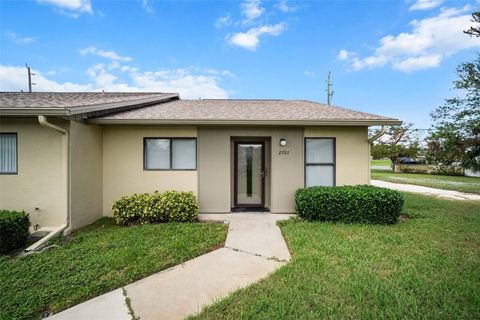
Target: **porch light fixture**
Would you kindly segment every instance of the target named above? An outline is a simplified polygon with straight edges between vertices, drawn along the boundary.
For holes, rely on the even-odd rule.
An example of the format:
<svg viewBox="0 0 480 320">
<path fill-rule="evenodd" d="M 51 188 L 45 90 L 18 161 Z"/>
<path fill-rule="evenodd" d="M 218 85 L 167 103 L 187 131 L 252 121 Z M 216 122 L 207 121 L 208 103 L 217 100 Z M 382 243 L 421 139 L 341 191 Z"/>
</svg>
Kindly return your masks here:
<svg viewBox="0 0 480 320">
<path fill-rule="evenodd" d="M 287 143 L 286 139 L 282 139 L 284 138 L 280 139 L 280 143 L 279 141 L 280 146 L 284 147 L 288 144 Z"/>
</svg>

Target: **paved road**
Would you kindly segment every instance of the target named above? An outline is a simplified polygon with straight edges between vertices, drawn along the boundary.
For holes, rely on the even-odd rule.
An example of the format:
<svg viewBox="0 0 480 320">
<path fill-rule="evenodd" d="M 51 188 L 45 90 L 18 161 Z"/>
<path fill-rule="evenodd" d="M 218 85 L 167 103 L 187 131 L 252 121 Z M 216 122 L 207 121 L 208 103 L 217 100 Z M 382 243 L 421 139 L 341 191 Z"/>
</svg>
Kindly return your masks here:
<svg viewBox="0 0 480 320">
<path fill-rule="evenodd" d="M 224 248 L 219 249 L 153 275 L 131 284 L 80 304 L 48 318 L 52 320 L 90 320 L 95 319 L 110 320 L 132 320 L 126 301 L 128 297 L 131 309 L 135 316 L 143 320 L 164 319 L 182 319 L 189 315 L 199 312 L 202 308 L 238 289 L 260 280 L 290 260 L 290 254 L 276 221 L 287 219 L 292 215 L 285 215 L 265 213 L 240 213 L 238 214 L 203 214 L 199 217 L 201 221 L 217 221 L 229 224 L 229 230 Z"/>
<path fill-rule="evenodd" d="M 434 188 L 408 184 L 393 183 L 384 181 L 376 180 L 371 180 L 371 184 L 376 186 L 383 187 L 400 191 L 418 193 L 436 196 L 449 199 L 458 200 L 476 200 L 480 201 L 480 195 L 473 194 L 469 193 L 465 193 L 451 190 L 438 189 Z"/>
</svg>

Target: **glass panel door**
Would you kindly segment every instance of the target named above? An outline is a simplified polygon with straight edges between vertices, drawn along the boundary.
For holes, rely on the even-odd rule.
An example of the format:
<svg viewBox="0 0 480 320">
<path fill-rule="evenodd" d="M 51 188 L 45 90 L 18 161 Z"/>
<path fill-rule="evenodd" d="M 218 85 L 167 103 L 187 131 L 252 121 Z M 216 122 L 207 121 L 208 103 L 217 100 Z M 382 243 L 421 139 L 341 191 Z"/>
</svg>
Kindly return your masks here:
<svg viewBox="0 0 480 320">
<path fill-rule="evenodd" d="M 236 142 L 236 177 L 235 181 L 236 187 L 236 206 L 257 207 L 263 207 L 264 179 L 264 148 L 263 143 L 250 143 Z"/>
</svg>

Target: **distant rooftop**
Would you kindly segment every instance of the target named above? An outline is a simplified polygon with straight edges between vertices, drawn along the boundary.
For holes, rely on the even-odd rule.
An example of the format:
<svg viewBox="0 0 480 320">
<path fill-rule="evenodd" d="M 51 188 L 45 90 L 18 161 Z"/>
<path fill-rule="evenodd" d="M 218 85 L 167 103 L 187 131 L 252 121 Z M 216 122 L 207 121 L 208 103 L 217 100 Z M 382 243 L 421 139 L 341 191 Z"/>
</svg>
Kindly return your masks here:
<svg viewBox="0 0 480 320">
<path fill-rule="evenodd" d="M 129 107 L 141 104 L 150 103 L 159 103 L 166 100 L 179 97 L 177 93 L 158 93 L 130 92 L 126 93 L 112 92 L 36 92 L 32 93 L 20 92 L 0 92 L 0 114 L 31 113 L 40 113 L 56 115 L 64 114 L 68 115 L 103 110 L 109 110 L 118 108 Z"/>
</svg>

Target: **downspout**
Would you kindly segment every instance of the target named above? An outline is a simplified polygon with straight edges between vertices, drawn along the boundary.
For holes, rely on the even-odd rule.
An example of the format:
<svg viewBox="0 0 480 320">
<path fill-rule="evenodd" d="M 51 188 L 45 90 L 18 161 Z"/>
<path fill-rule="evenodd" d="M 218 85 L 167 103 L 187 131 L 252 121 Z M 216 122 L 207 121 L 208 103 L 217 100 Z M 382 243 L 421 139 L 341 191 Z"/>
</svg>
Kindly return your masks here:
<svg viewBox="0 0 480 320">
<path fill-rule="evenodd" d="M 373 137 L 368 138 L 369 145 L 370 144 L 371 144 L 376 140 L 378 139 L 385 134 L 386 130 L 385 126 L 382 126 L 380 131 L 379 131 L 372 136 Z"/>
<path fill-rule="evenodd" d="M 370 153 L 371 148 L 371 144 L 385 134 L 386 130 L 385 126 L 382 126 L 380 130 L 371 137 L 368 138 L 368 146 L 369 150 L 368 155 L 368 162 L 369 166 L 367 167 L 369 168 L 368 173 L 368 180 L 370 184 L 371 176 L 371 164 L 370 157 L 371 151 Z"/>
<path fill-rule="evenodd" d="M 64 164 L 65 185 L 66 199 L 66 220 L 65 227 L 57 232 L 65 231 L 64 232 L 65 235 L 68 234 L 72 231 L 71 214 L 70 209 L 70 197 L 69 186 L 70 182 L 69 175 L 69 131 L 61 127 L 48 122 L 47 118 L 43 115 L 39 115 L 38 120 L 39 124 L 47 128 L 60 132 L 63 136 L 63 143 L 64 155 L 63 153 L 65 163 Z"/>
</svg>

